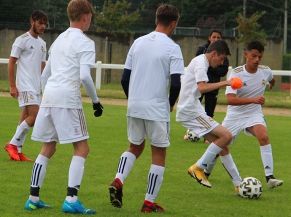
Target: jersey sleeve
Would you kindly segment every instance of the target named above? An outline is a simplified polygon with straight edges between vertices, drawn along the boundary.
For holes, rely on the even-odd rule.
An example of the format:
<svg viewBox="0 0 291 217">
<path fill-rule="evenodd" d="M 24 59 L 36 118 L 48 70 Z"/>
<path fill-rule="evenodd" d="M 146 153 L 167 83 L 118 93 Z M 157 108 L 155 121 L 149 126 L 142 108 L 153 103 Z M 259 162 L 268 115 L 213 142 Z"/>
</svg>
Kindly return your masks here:
<svg viewBox="0 0 291 217">
<path fill-rule="evenodd" d="M 270 69 L 268 70 L 267 71 L 267 80 L 270 82 L 273 78 L 273 73 L 271 69 Z"/>
<path fill-rule="evenodd" d="M 177 47 L 176 45 L 170 55 L 170 74 L 184 74 L 184 62 L 181 50 L 179 46 L 177 44 Z"/>
<path fill-rule="evenodd" d="M 78 55 L 80 59 L 80 65 L 88 65 L 92 68 L 95 64 L 96 55 L 95 54 L 95 44 L 92 40 L 88 41 L 90 40 L 86 41 L 84 42 L 86 43 L 82 43 L 82 45 L 79 49 Z"/>
<path fill-rule="evenodd" d="M 17 58 L 19 58 L 22 51 L 23 51 L 24 47 L 24 44 L 22 39 L 21 41 L 21 37 L 18 37 L 15 41 L 12 46 L 12 48 L 10 56 Z"/>
<path fill-rule="evenodd" d="M 47 53 L 46 44 L 45 41 L 42 45 L 43 52 L 42 53 L 42 62 L 45 62 L 46 61 Z"/>
<path fill-rule="evenodd" d="M 135 43 L 133 43 L 133 44 L 129 50 L 128 54 L 127 55 L 126 61 L 125 62 L 125 66 L 123 66 L 127 69 L 132 70 L 132 64 L 133 52 Z"/>
</svg>

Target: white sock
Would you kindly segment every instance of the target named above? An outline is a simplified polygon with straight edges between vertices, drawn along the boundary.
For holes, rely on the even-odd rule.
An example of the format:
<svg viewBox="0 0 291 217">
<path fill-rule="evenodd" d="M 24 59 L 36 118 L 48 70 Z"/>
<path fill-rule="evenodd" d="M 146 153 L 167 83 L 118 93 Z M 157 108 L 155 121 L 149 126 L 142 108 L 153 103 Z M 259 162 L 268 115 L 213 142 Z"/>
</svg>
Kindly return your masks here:
<svg viewBox="0 0 291 217">
<path fill-rule="evenodd" d="M 118 178 L 122 183 L 123 184 L 126 178 L 130 172 L 133 166 L 136 159 L 136 156 L 130 152 L 124 152 L 121 156 L 119 162 L 117 172 L 115 178 Z"/>
<path fill-rule="evenodd" d="M 230 176 L 234 185 L 235 186 L 239 186 L 240 182 L 241 184 L 242 178 L 240 176 L 239 172 L 235 163 L 234 162 L 232 157 L 231 154 L 228 154 L 224 156 L 220 156 L 221 161 L 224 167 Z"/>
<path fill-rule="evenodd" d="M 214 159 L 212 160 L 214 161 L 212 161 L 208 164 L 206 169 L 204 171 L 205 173 L 210 174 L 211 174 L 216 163 L 216 161 L 219 155 L 216 155 Z"/>
<path fill-rule="evenodd" d="M 262 161 L 263 163 L 265 174 L 265 176 L 273 175 L 273 162 L 272 149 L 271 144 L 267 144 L 269 145 L 260 146 L 261 156 Z"/>
<path fill-rule="evenodd" d="M 85 158 L 78 156 L 73 156 L 71 162 L 69 170 L 68 187 L 73 188 L 79 189 L 80 187 L 84 172 L 84 170 Z"/>
<path fill-rule="evenodd" d="M 210 164 L 215 159 L 216 155 L 220 153 L 222 149 L 220 147 L 213 143 L 211 143 L 208 147 L 204 154 L 202 156 L 196 163 L 197 166 L 201 168 L 206 169 L 209 163 Z"/>
<path fill-rule="evenodd" d="M 77 201 L 78 200 L 78 196 L 74 195 L 75 196 L 66 196 L 65 200 L 69 202 L 69 203 L 73 203 Z"/>
<path fill-rule="evenodd" d="M 29 197 L 29 201 L 30 200 L 35 203 L 39 201 L 40 200 L 38 196 L 34 196 L 30 195 Z"/>
<path fill-rule="evenodd" d="M 152 164 L 148 175 L 148 179 L 147 192 L 145 198 L 145 200 L 152 202 L 154 202 L 158 194 L 163 180 L 163 176 L 165 168 L 165 167 L 160 166 Z"/>
<path fill-rule="evenodd" d="M 46 170 L 48 162 L 49 159 L 43 155 L 39 154 L 36 160 L 35 161 L 32 172 L 31 181 L 31 187 L 37 187 L 41 188 L 41 187 L 43 183 L 46 172 Z"/>
<path fill-rule="evenodd" d="M 23 145 L 25 137 L 30 128 L 26 121 L 24 120 L 17 128 L 15 133 L 13 137 L 10 142 L 10 144 L 16 145 L 16 146 L 21 148 L 22 144 Z M 20 150 L 21 152 L 21 149 Z"/>
</svg>

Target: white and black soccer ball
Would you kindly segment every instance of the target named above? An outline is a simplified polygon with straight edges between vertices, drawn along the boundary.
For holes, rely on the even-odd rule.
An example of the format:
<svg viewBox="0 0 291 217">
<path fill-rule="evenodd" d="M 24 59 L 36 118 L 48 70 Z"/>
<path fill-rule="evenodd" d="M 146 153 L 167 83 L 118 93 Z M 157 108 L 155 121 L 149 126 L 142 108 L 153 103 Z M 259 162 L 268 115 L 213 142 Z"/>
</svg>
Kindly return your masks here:
<svg viewBox="0 0 291 217">
<path fill-rule="evenodd" d="M 196 142 L 199 141 L 200 138 L 192 131 L 188 129 L 185 136 L 184 137 L 185 140 L 188 140 L 192 142 Z"/>
<path fill-rule="evenodd" d="M 245 178 L 244 178 L 239 186 L 239 195 L 244 198 L 254 199 L 258 199 L 261 196 L 262 192 L 262 185 L 260 181 L 256 178 L 252 177 L 247 177 Z"/>
</svg>

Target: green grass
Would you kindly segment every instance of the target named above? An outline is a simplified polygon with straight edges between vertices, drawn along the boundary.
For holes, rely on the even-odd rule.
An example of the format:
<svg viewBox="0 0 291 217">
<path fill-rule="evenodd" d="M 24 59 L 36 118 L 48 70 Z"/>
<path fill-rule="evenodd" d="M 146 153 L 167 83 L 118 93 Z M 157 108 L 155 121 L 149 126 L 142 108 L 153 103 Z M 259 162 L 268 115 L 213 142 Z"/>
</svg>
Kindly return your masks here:
<svg viewBox="0 0 291 217">
<path fill-rule="evenodd" d="M 265 104 L 266 107 L 271 107 L 290 108 L 291 106 L 291 97 L 290 92 L 286 91 L 271 91 L 267 90 L 265 94 L 266 101 Z M 120 84 L 118 83 L 111 83 L 107 84 L 102 84 L 101 89 L 102 90 L 97 90 L 98 96 L 104 98 L 126 99 L 126 97 L 124 93 Z M 226 99 L 224 93 L 225 93 L 225 89 L 221 89 L 219 92 L 218 100 L 218 104 L 226 104 Z M 0 92 L 8 92 L 9 88 L 7 80 L 0 80 Z M 82 95 L 86 96 L 85 89 L 81 87 Z"/>
<path fill-rule="evenodd" d="M 163 185 L 157 200 L 166 208 L 166 214 L 153 214 L 153 216 L 160 216 L 179 217 L 183 216 L 202 217 L 264 217 L 291 216 L 291 199 L 290 195 L 291 185 L 290 160 L 290 129 L 291 117 L 266 116 L 269 128 L 269 133 L 273 146 L 273 152 L 275 163 L 275 175 L 285 180 L 284 185 L 277 189 L 269 190 L 266 185 L 258 145 L 254 138 L 240 135 L 235 144 L 231 148 L 233 156 L 243 177 L 254 176 L 263 182 L 263 193 L 261 198 L 257 200 L 250 200 L 241 198 L 235 195 L 232 182 L 219 162 L 215 168 L 210 178 L 213 188 L 209 189 L 201 186 L 188 176 L 186 171 L 189 166 L 198 159 L 205 150 L 206 146 L 202 142 L 194 143 L 183 141 L 182 137 L 185 131 L 179 124 L 175 122 L 173 112 L 171 126 L 171 144 L 167 154 L 167 162 Z M 107 187 L 114 177 L 120 154 L 127 149 L 126 120 L 126 107 L 105 105 L 104 116 L 95 119 L 90 104 L 84 104 L 90 136 L 90 142 L 91 151 L 86 162 L 85 173 L 79 195 L 81 200 L 88 206 L 97 210 L 97 216 L 109 217 L 144 216 L 139 212 L 145 195 L 147 175 L 150 164 L 150 149 L 147 145 L 143 154 L 136 163 L 124 186 L 124 207 L 120 209 L 112 207 L 109 202 Z M 29 189 L 32 163 L 11 162 L 4 151 L 0 151 L 0 217 L 18 216 L 25 217 L 40 216 L 44 217 L 59 216 L 71 216 L 60 213 L 60 208 L 66 193 L 67 177 L 72 151 L 72 145 L 58 145 L 56 154 L 49 162 L 46 178 L 41 191 L 41 198 L 54 207 L 50 209 L 31 212 L 24 211 L 23 207 L 29 193 Z M 0 144 L 4 145 L 11 137 L 14 132 L 19 114 L 17 101 L 10 98 L 0 97 L 1 112 L 0 117 L 1 122 L 0 129 Z M 23 151 L 30 157 L 35 159 L 40 150 L 40 144 L 30 140 L 29 134 Z M 217 120 L 222 121 L 224 113 L 217 113 Z"/>
</svg>

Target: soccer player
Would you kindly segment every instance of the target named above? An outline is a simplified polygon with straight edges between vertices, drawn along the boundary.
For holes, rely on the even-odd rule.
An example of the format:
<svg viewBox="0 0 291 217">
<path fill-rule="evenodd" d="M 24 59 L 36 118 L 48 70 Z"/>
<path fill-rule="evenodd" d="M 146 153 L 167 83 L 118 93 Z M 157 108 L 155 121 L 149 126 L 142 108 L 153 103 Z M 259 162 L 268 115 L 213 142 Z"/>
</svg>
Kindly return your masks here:
<svg viewBox="0 0 291 217">
<path fill-rule="evenodd" d="M 90 74 L 90 69 L 95 63 L 95 45 L 93 41 L 86 36 L 83 32 L 88 30 L 90 25 L 93 11 L 92 5 L 86 0 L 72 0 L 68 3 L 67 12 L 70 22 L 70 27 L 55 40 L 50 49 L 48 62 L 44 70 L 42 77 L 42 84 L 44 91 L 40 108 L 32 135 L 32 140 L 44 142 L 40 153 L 35 161 L 32 172 L 30 190 L 30 195 L 25 204 L 25 209 L 32 211 L 41 208 L 46 208 L 50 206 L 39 199 L 39 192 L 44 180 L 49 159 L 53 156 L 56 150 L 56 143 L 65 144 L 72 143 L 74 148 L 74 152 L 69 169 L 67 195 L 62 206 L 62 211 L 66 213 L 95 214 L 94 210 L 85 208 L 79 200 L 77 195 L 80 187 L 84 171 L 85 160 L 89 152 L 89 148 L 87 140 L 89 138 L 82 106 L 80 88 L 80 84 L 82 83 L 93 102 L 94 115 L 97 117 L 102 114 L 103 108 L 98 99 L 92 78 Z"/>
<path fill-rule="evenodd" d="M 185 128 L 189 129 L 200 137 L 204 136 L 204 138 L 211 142 L 207 149 L 200 159 L 196 163 L 189 167 L 188 171 L 189 175 L 196 179 L 201 185 L 208 187 L 212 187 L 204 171 L 208 166 L 214 162 L 217 155 L 220 154 L 222 163 L 227 169 L 232 177 L 234 186 L 237 188 L 241 180 L 241 178 L 231 155 L 228 150 L 227 146 L 231 141 L 231 133 L 226 129 L 206 114 L 199 100 L 202 94 L 231 84 L 231 80 L 222 81 L 215 83 L 207 83 L 208 81 L 207 71 L 210 66 L 215 68 L 223 63 L 227 55 L 231 55 L 229 49 L 225 41 L 219 40 L 210 44 L 205 54 L 202 54 L 194 58 L 189 64 L 185 73 L 181 78 L 181 89 L 177 107 L 176 120 L 181 123 Z"/>
<path fill-rule="evenodd" d="M 268 136 L 266 124 L 262 110 L 262 105 L 265 103 L 264 92 L 268 84 L 272 88 L 275 82 L 271 69 L 267 66 L 259 65 L 263 56 L 264 50 L 263 44 L 258 41 L 253 41 L 246 45 L 244 53 L 246 64 L 236 68 L 231 72 L 230 77 L 239 77 L 244 82 L 244 86 L 240 90 L 235 90 L 228 86 L 226 90 L 226 95 L 229 106 L 228 105 L 226 116 L 222 124 L 225 127 L 231 132 L 233 139 L 243 130 L 247 133 L 256 137 L 260 145 L 261 157 L 263 164 L 268 187 L 273 188 L 282 185 L 283 181 L 275 178 L 273 170 L 274 170 L 271 144 Z"/>
<path fill-rule="evenodd" d="M 214 68 L 210 66 L 208 69 L 207 73 L 208 79 L 208 83 L 215 83 L 220 81 L 222 77 L 226 75 L 228 71 L 229 62 L 227 58 L 226 57 L 222 65 L 220 65 L 215 68 Z M 207 115 L 213 118 L 214 117 L 214 113 L 217 102 L 217 96 L 219 92 L 219 89 L 215 89 L 215 90 L 201 94 L 200 101 L 202 101 L 204 97 L 205 104 L 204 107 L 205 107 L 205 111 Z M 218 40 L 222 40 L 222 34 L 220 31 L 216 30 L 212 30 L 209 35 L 207 43 L 203 45 L 198 47 L 198 49 L 196 53 L 196 56 L 198 56 L 205 53 L 210 44 Z M 191 137 L 190 139 L 187 133 L 186 133 L 184 137 L 185 140 L 191 140 Z M 200 139 L 197 139 L 193 141 L 197 141 Z"/>
<path fill-rule="evenodd" d="M 151 144 L 152 158 L 152 163 L 148 175 L 148 186 L 141 212 L 149 213 L 152 212 L 164 212 L 163 208 L 155 202 L 163 180 L 163 176 L 165 169 L 166 148 L 169 146 L 169 130 L 170 112 L 172 110 L 180 91 L 180 76 L 184 70 L 184 63 L 180 47 L 175 43 L 169 37 L 173 32 L 177 25 L 179 17 L 178 9 L 171 5 L 163 4 L 156 10 L 156 27 L 154 31 L 135 40 L 128 53 L 121 82 L 125 93 L 128 97 L 127 126 L 129 145 L 129 149 L 121 154 L 115 178 L 109 187 L 110 199 L 113 206 L 120 208 L 122 205 L 122 190 L 125 180 L 129 174 L 136 160 L 142 153 L 144 149 L 146 136 L 150 140 Z M 169 90 L 170 85 L 170 94 Z"/>
<path fill-rule="evenodd" d="M 39 37 L 45 30 L 47 23 L 47 15 L 38 9 L 31 14 L 30 21 L 31 26 L 29 31 L 18 37 L 16 39 L 12 46 L 11 54 L 9 59 L 8 68 L 10 91 L 11 96 L 18 99 L 19 105 L 21 109 L 19 124 L 14 135 L 10 141 L 5 147 L 11 160 L 20 161 L 33 161 L 22 153 L 22 147 L 25 141 L 26 136 L 30 128 L 33 127 L 41 99 L 41 73 L 45 65 L 46 57 L 46 44 L 44 40 Z M 15 71 L 16 61 L 17 65 L 16 82 L 15 81 Z"/>
</svg>

